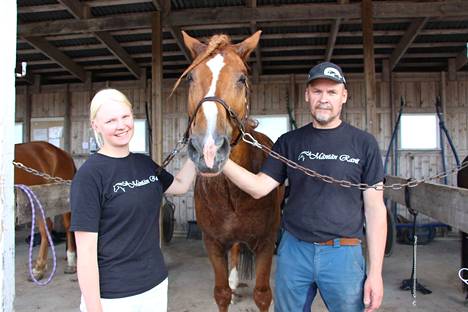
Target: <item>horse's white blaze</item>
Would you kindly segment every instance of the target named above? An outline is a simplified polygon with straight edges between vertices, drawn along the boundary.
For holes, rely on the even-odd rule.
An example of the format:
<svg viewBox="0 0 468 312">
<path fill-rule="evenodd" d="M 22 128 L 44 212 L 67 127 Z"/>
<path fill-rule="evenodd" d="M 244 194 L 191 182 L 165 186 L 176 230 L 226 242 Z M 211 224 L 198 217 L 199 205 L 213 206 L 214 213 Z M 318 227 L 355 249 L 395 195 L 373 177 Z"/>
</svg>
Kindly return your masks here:
<svg viewBox="0 0 468 312">
<path fill-rule="evenodd" d="M 239 284 L 238 272 L 236 267 L 234 267 L 233 269 L 232 267 L 229 277 L 229 285 L 232 290 L 238 289 L 237 288 Z"/>
<path fill-rule="evenodd" d="M 216 149 L 214 142 L 214 133 L 216 126 L 217 117 L 218 111 L 215 102 L 211 101 L 208 101 L 203 103 L 202 107 L 207 121 L 207 131 L 206 136 L 204 142 L 205 147 L 204 150 L 204 156 L 206 165 L 211 168 L 213 166 Z M 216 87 L 220 72 L 225 64 L 223 55 L 218 54 L 206 63 L 208 67 L 212 73 L 212 78 L 210 87 L 205 97 L 215 96 Z"/>
</svg>

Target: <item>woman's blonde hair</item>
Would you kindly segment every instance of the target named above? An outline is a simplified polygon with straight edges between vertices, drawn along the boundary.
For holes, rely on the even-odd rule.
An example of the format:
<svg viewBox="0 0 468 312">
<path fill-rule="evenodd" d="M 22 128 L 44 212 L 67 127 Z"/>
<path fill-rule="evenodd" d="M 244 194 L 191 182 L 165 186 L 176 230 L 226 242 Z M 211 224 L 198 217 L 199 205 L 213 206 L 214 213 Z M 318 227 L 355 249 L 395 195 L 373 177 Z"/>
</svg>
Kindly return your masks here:
<svg viewBox="0 0 468 312">
<path fill-rule="evenodd" d="M 107 88 L 101 90 L 97 92 L 91 101 L 90 106 L 90 122 L 94 121 L 99 110 L 104 103 L 109 102 L 115 102 L 122 103 L 129 107 L 132 112 L 133 106 L 126 96 L 121 92 L 115 89 L 111 88 Z M 99 147 L 102 147 L 104 142 L 100 134 L 93 128 L 94 136 L 97 143 Z"/>
</svg>

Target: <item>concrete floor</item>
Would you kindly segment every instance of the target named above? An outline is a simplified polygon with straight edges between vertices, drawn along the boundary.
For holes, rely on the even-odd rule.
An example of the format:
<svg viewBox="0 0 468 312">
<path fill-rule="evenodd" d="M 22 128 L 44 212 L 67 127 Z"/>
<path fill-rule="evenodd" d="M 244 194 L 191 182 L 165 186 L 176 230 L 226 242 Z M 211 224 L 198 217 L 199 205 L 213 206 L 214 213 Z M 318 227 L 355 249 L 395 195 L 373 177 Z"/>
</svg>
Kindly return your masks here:
<svg viewBox="0 0 468 312">
<path fill-rule="evenodd" d="M 403 279 L 409 278 L 412 260 L 411 252 L 412 248 L 406 245 L 396 244 L 392 256 L 385 259 L 384 270 L 385 296 L 383 304 L 379 311 L 467 311 L 461 286 L 457 273 L 460 266 L 459 253 L 460 243 L 457 233 L 433 240 L 430 244 L 418 247 L 418 279 L 425 286 L 434 292 L 429 295 L 417 294 L 417 306 L 413 307 L 409 291 L 400 291 L 399 286 Z M 170 245 L 164 248 L 166 260 L 169 270 L 169 312 L 216 312 L 217 308 L 212 297 L 212 286 L 213 274 L 201 241 L 182 238 L 175 238 Z M 46 312 L 74 312 L 78 311 L 80 293 L 76 277 L 63 274 L 65 250 L 64 244 L 57 245 L 57 274 L 49 285 L 42 287 L 36 286 L 27 281 L 27 247 L 24 241 L 25 234 L 17 231 L 16 264 L 16 289 L 15 312 L 41 311 Z M 238 290 L 238 301 L 235 305 L 231 305 L 230 311 L 240 311 L 244 312 L 257 311 L 252 299 L 252 282 L 247 282 L 248 286 Z M 318 297 L 312 308 L 314 312 L 327 311 Z M 274 311 L 272 306 L 269 311 Z"/>
</svg>

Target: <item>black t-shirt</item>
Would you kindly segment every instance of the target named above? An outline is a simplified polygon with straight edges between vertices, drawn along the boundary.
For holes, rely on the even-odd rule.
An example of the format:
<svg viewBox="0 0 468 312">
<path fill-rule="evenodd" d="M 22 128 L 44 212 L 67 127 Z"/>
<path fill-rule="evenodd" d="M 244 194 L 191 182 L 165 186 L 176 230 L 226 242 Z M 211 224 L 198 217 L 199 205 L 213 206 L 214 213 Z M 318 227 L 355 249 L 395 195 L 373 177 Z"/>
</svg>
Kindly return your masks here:
<svg viewBox="0 0 468 312">
<path fill-rule="evenodd" d="M 288 178 L 290 191 L 286 206 L 283 211 L 282 225 L 289 232 L 299 239 L 310 242 L 321 242 L 340 237 L 355 237 L 362 238 L 364 221 L 363 198 L 362 191 L 356 188 L 345 188 L 335 184 L 330 184 L 309 176 L 299 170 L 291 168 L 270 156 L 260 170 L 282 184 Z M 336 129 L 319 129 L 310 124 L 282 135 L 274 145 L 273 150 L 305 167 L 316 171 L 321 174 L 357 183 L 365 183 L 371 185 L 383 181 L 384 176 L 381 156 L 377 142 L 373 136 L 346 123 L 342 122 Z"/>
<path fill-rule="evenodd" d="M 135 295 L 146 291 L 156 286 L 167 277 L 167 271 L 159 245 L 159 212 L 163 192 L 170 186 L 173 180 L 173 176 L 164 170 L 160 175 L 156 176 L 157 165 L 146 155 L 130 153 L 126 158 L 114 158 L 99 154 L 91 155 L 78 171 L 72 182 L 70 196 L 72 214 L 71 231 L 98 232 L 98 261 L 101 298 L 120 298 Z"/>
</svg>

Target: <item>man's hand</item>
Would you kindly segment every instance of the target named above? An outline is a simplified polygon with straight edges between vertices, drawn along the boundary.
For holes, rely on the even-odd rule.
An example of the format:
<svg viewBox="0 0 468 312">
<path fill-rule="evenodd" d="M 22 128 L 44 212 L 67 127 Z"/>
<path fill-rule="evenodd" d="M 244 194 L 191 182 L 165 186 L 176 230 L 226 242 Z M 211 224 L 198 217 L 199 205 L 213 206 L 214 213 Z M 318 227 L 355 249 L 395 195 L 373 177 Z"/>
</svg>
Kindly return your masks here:
<svg viewBox="0 0 468 312">
<path fill-rule="evenodd" d="M 364 299 L 363 299 L 365 307 L 365 312 L 372 312 L 377 310 L 380 306 L 382 302 L 383 296 L 383 284 L 382 275 L 376 276 L 368 276 L 364 285 Z"/>
</svg>

